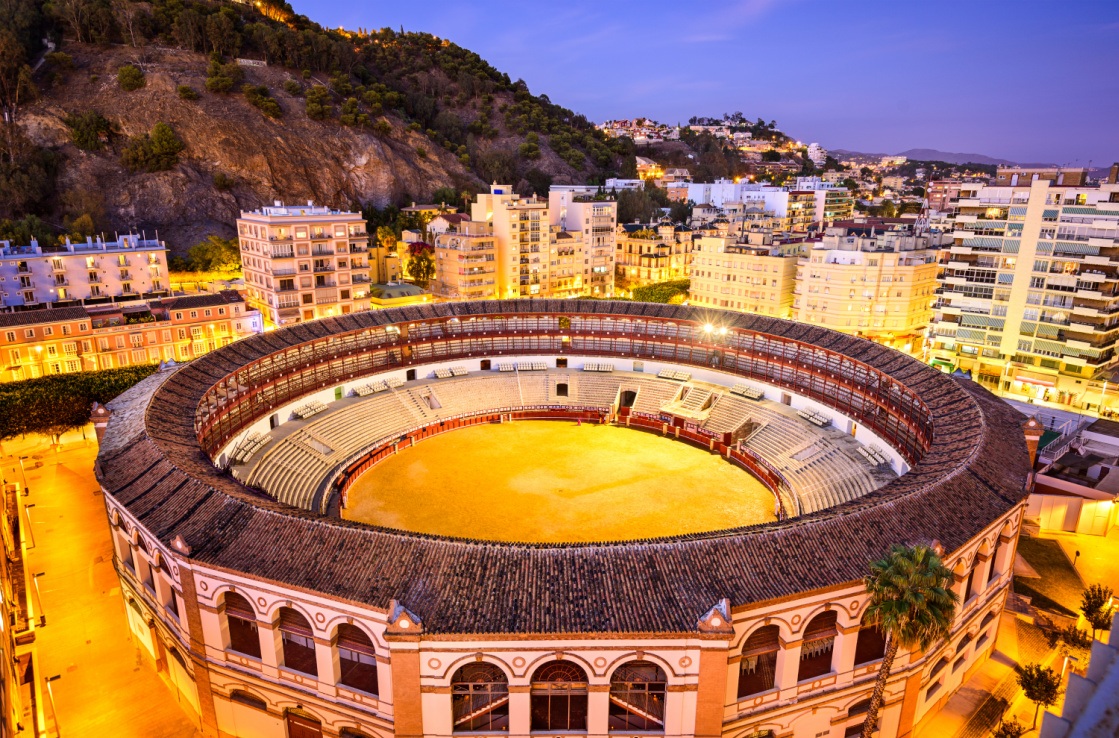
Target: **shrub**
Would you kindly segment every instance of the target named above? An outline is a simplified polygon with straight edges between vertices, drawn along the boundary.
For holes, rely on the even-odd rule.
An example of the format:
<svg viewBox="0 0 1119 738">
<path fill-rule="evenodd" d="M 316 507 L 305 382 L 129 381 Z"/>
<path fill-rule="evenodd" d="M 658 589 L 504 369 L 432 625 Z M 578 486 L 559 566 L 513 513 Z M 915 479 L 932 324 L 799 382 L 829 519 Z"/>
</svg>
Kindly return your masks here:
<svg viewBox="0 0 1119 738">
<path fill-rule="evenodd" d="M 216 172 L 212 178 L 215 189 L 222 191 L 228 191 L 234 186 L 234 180 L 223 172 Z"/>
<path fill-rule="evenodd" d="M 207 71 L 206 87 L 209 91 L 220 94 L 229 92 L 234 86 L 242 81 L 244 76 L 243 70 L 235 63 L 222 64 L 219 56 L 213 55 L 210 60 Z"/>
<path fill-rule="evenodd" d="M 188 85 L 179 85 L 177 88 L 177 92 L 179 97 L 184 100 L 191 101 L 197 100 L 199 96 L 196 90 L 192 87 Z"/>
<path fill-rule="evenodd" d="M 306 110 L 308 117 L 314 120 L 324 120 L 330 118 L 333 114 L 333 107 L 330 102 L 330 93 L 326 88 L 320 85 L 313 85 L 306 93 Z"/>
<path fill-rule="evenodd" d="M 297 97 L 303 95 L 303 86 L 294 80 L 290 79 L 284 81 L 283 86 L 284 89 L 289 95 Z"/>
<path fill-rule="evenodd" d="M 127 64 L 119 68 L 117 74 L 117 80 L 122 90 L 129 91 L 133 91 L 144 87 L 146 82 L 144 73 L 138 68 L 131 64 Z"/>
<path fill-rule="evenodd" d="M 102 149 L 107 141 L 111 130 L 111 123 L 97 112 L 93 111 L 68 115 L 62 120 L 71 130 L 71 140 L 80 149 L 93 151 Z"/>
<path fill-rule="evenodd" d="M 161 122 L 154 125 L 150 134 L 145 134 L 131 139 L 122 154 L 121 161 L 131 172 L 156 172 L 170 169 L 178 163 L 179 154 L 186 146 L 169 125 Z"/>
<path fill-rule="evenodd" d="M 538 144 L 526 142 L 521 144 L 518 148 L 518 152 L 524 159 L 534 160 L 539 158 L 541 154 Z"/>
<path fill-rule="evenodd" d="M 427 158 L 427 152 L 425 148 L 421 147 L 416 147 L 415 151 L 417 156 L 422 159 Z"/>
<path fill-rule="evenodd" d="M 242 86 L 242 91 L 248 101 L 255 107 L 261 110 L 267 117 L 276 118 L 281 118 L 283 113 L 282 109 L 274 99 L 270 97 L 269 91 L 267 86 L 246 84 Z"/>
<path fill-rule="evenodd" d="M 52 52 L 45 55 L 45 58 L 47 62 L 59 70 L 70 70 L 74 68 L 73 58 L 69 54 L 62 52 Z"/>
<path fill-rule="evenodd" d="M 375 135 L 382 137 L 388 137 L 392 132 L 392 125 L 387 121 L 382 119 L 374 123 L 372 130 Z"/>
</svg>

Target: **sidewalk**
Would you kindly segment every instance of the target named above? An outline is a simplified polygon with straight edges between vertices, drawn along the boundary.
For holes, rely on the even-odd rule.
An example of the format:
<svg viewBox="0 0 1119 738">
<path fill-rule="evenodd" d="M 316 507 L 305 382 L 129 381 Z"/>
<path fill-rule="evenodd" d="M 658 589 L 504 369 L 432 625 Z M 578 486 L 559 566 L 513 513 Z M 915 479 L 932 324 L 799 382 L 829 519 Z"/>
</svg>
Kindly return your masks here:
<svg viewBox="0 0 1119 738">
<path fill-rule="evenodd" d="M 36 631 L 40 678 L 60 677 L 51 682 L 61 735 L 154 738 L 190 738 L 201 735 L 158 674 L 131 639 L 118 580 L 112 565 L 112 546 L 102 498 L 91 469 L 98 447 L 91 427 L 84 442 L 80 432 L 65 434 L 60 451 L 51 450 L 48 438 L 16 440 L 3 443 L 3 478 L 23 485 L 18 456 L 29 456 L 24 462 L 30 495 L 26 499 L 35 547 L 29 553 L 29 570 L 38 577 L 46 626 Z"/>
</svg>

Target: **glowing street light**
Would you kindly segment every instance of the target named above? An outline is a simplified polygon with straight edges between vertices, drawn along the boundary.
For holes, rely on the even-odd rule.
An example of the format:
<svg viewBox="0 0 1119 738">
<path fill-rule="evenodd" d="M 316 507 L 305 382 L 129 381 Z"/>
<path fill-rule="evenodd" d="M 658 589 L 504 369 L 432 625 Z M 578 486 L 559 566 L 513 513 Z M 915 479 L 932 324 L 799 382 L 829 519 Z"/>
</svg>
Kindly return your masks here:
<svg viewBox="0 0 1119 738">
<path fill-rule="evenodd" d="M 708 323 L 704 325 L 704 332 L 709 334 L 713 332 L 714 328 L 713 324 Z"/>
</svg>

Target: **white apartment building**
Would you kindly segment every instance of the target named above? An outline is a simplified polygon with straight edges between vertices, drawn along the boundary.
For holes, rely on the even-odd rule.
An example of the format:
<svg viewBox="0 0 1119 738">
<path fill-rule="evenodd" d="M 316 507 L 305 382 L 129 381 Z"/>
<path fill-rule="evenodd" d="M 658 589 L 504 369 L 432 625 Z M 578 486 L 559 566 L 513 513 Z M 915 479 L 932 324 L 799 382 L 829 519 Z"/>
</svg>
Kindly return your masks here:
<svg viewBox="0 0 1119 738">
<path fill-rule="evenodd" d="M 44 246 L 34 240 L 28 245 L 17 245 L 7 241 L 0 241 L 0 296 L 5 307 L 44 306 L 49 304 L 74 305 L 154 298 L 168 295 L 167 256 L 165 243 L 131 234 L 109 241 L 88 239 L 84 242 L 72 243 L 68 238 L 62 245 Z"/>
<path fill-rule="evenodd" d="M 705 236 L 698 239 L 691 269 L 690 304 L 739 311 L 780 318 L 790 318 L 798 258 L 795 251 L 791 252 L 773 239 L 773 234 L 759 231 L 738 236 Z"/>
<path fill-rule="evenodd" d="M 937 288 L 938 250 L 949 238 L 938 231 L 922 230 L 913 223 L 886 219 L 868 219 L 863 221 L 842 223 L 829 228 L 798 264 L 793 316 L 796 320 L 863 337 L 906 351 L 920 346 L 926 329 L 933 315 L 932 306 Z"/>
<path fill-rule="evenodd" d="M 1082 403 L 1093 378 L 1107 378 L 1116 361 L 1116 345 L 1119 340 L 1119 185 L 1062 186 L 1040 179 L 1023 186 L 994 186 L 961 182 L 958 198 L 950 203 L 951 211 L 931 222 L 951 236 L 951 243 L 941 252 L 940 297 L 928 336 L 931 362 L 946 370 L 961 369 L 970 372 L 973 378 L 1003 392 L 1071 404 Z"/>
<path fill-rule="evenodd" d="M 488 193 L 479 195 L 471 210 L 471 222 L 488 224 L 495 248 L 497 296 L 501 298 L 569 296 L 612 296 L 614 288 L 614 266 L 616 203 L 598 192 L 598 188 L 577 186 L 552 188 L 547 202 L 534 197 L 521 199 L 509 186 L 494 184 Z"/>
<path fill-rule="evenodd" d="M 581 242 L 582 264 L 575 264 L 573 269 L 575 282 L 564 287 L 579 290 L 585 295 L 604 297 L 612 296 L 614 288 L 617 212 L 616 202 L 596 193 L 579 192 L 575 187 L 553 186 L 549 192 L 549 210 L 552 227 L 558 227 L 558 232 L 581 232 L 581 239 L 569 239 L 566 247 L 559 250 L 570 250 L 572 242 Z M 555 260 L 564 258 L 559 254 L 553 254 L 553 266 L 563 266 Z"/>
<path fill-rule="evenodd" d="M 360 213 L 341 211 L 309 203 L 305 206 L 287 206 L 278 201 L 274 205 L 249 212 L 243 210 L 237 224 L 247 296 L 250 305 L 260 310 L 267 323 L 278 326 L 369 309 L 370 277 L 368 259 L 369 241 L 366 222 Z"/>
<path fill-rule="evenodd" d="M 807 148 L 807 156 L 817 168 L 825 166 L 828 151 L 817 143 L 813 142 Z"/>
<path fill-rule="evenodd" d="M 843 188 L 814 177 L 800 177 L 793 185 L 779 186 L 750 182 L 739 182 L 723 179 L 710 183 L 691 183 L 688 187 L 688 200 L 698 204 L 708 204 L 722 209 L 727 203 L 762 203 L 765 209 L 773 212 L 780 230 L 803 232 L 814 226 L 818 228 L 831 222 L 850 217 L 852 204 L 849 191 Z"/>
</svg>

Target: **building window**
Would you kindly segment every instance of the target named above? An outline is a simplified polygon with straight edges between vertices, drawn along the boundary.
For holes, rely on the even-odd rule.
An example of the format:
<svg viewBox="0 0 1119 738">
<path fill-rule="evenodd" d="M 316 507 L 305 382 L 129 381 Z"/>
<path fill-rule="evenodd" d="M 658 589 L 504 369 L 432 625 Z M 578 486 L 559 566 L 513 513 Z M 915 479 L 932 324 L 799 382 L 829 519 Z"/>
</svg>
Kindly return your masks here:
<svg viewBox="0 0 1119 738">
<path fill-rule="evenodd" d="M 230 701 L 238 703 L 263 711 L 267 712 L 267 705 L 264 700 L 241 690 L 235 690 L 230 693 Z"/>
<path fill-rule="evenodd" d="M 587 728 L 588 687 L 585 672 L 575 664 L 568 661 L 559 660 L 541 666 L 533 676 L 531 688 L 531 730 L 547 732 L 585 732 Z"/>
<path fill-rule="evenodd" d="M 609 731 L 614 732 L 624 732 L 639 731 L 663 733 L 665 728 L 665 699 L 667 687 L 667 677 L 663 670 L 655 664 L 647 661 L 635 661 L 624 664 L 617 669 L 611 679 L 609 713 Z"/>
<path fill-rule="evenodd" d="M 175 590 L 173 587 L 169 589 L 170 594 L 169 599 L 166 605 L 167 610 L 177 621 L 180 617 L 179 612 L 178 598 Z"/>
<path fill-rule="evenodd" d="M 738 688 L 738 697 L 741 698 L 774 689 L 777 657 L 780 646 L 778 625 L 769 625 L 758 629 L 746 641 L 743 647 L 740 665 Z"/>
<path fill-rule="evenodd" d="M 837 632 L 836 625 L 837 616 L 835 611 L 827 611 L 815 616 L 806 626 L 802 643 L 798 677 L 798 682 L 815 678 L 830 673 L 835 637 Z"/>
<path fill-rule="evenodd" d="M 317 663 L 311 626 L 304 616 L 292 608 L 282 607 L 279 612 L 279 627 L 281 634 L 284 667 L 317 677 Z"/>
<path fill-rule="evenodd" d="M 339 651 L 340 673 L 339 683 L 373 695 L 378 694 L 378 678 L 374 646 L 368 635 L 358 627 L 344 623 L 338 626 L 337 646 Z"/>
<path fill-rule="evenodd" d="M 242 595 L 232 592 L 227 592 L 224 596 L 225 612 L 229 637 L 229 649 L 258 659 L 261 657 L 260 642 L 256 620 L 256 615 L 250 602 Z"/>
<path fill-rule="evenodd" d="M 484 662 L 474 662 L 460 667 L 454 674 L 451 679 L 453 732 L 498 732 L 507 733 L 509 729 L 509 693 L 507 676 L 498 666 Z"/>
<path fill-rule="evenodd" d="M 865 613 L 857 637 L 855 655 L 855 666 L 873 662 L 883 658 L 886 644 L 885 636 L 875 623 L 870 622 Z"/>
</svg>

